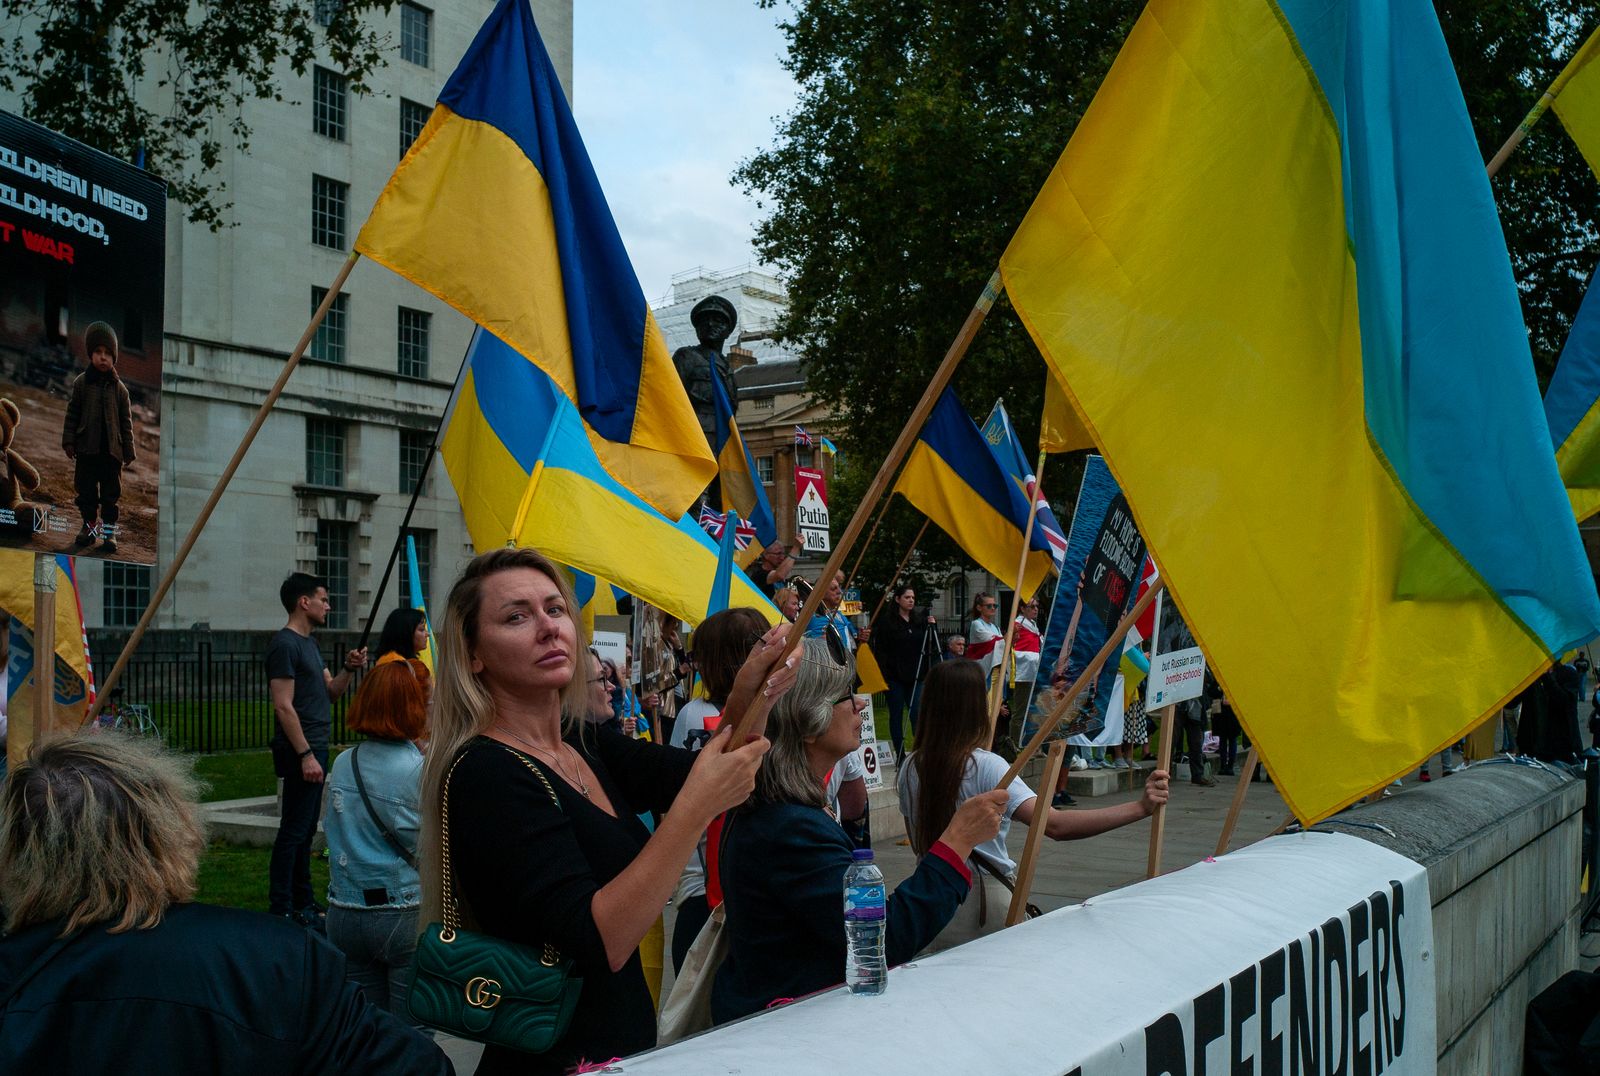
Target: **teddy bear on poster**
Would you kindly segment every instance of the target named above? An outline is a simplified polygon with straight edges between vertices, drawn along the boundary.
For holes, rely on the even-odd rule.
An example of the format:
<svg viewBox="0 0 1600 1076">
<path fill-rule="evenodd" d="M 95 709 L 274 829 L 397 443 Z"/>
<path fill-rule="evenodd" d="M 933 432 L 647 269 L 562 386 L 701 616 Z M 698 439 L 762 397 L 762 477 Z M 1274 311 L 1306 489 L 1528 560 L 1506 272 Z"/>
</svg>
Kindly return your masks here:
<svg viewBox="0 0 1600 1076">
<path fill-rule="evenodd" d="M 0 513 L 0 532 L 28 537 L 32 532 L 32 506 L 26 496 L 37 489 L 41 481 L 39 472 L 12 447 L 22 413 L 11 399 L 0 398 L 0 451 L 4 453 L 0 461 L 0 509 L 9 510 L 9 516 Z"/>
</svg>

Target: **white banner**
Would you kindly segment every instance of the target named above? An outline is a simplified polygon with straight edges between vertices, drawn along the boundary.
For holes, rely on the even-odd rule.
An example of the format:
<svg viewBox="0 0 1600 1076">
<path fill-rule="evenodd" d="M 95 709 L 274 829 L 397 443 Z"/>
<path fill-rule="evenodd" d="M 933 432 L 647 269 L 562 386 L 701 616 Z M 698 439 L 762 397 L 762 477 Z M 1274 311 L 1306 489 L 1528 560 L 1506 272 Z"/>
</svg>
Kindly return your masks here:
<svg viewBox="0 0 1600 1076">
<path fill-rule="evenodd" d="M 1205 677 L 1205 657 L 1199 646 L 1153 655 L 1146 692 L 1147 707 L 1150 711 L 1200 696 L 1203 692 Z"/>
<path fill-rule="evenodd" d="M 1348 834 L 1316 832 L 1275 837 L 1209 862 L 1095 898 L 891 971 L 886 994 L 860 999 L 837 989 L 613 1065 L 620 1073 L 812 1073 L 846 1067 L 859 1072 L 990 1073 L 1084 1076 L 1190 1076 L 1233 1072 L 1422 1074 L 1435 1072 L 1437 1021 L 1430 898 L 1425 870 L 1413 861 Z M 1074 984 L 1063 979 L 1064 961 L 1104 950 L 1113 938 L 1116 959 L 1098 961 Z"/>
</svg>

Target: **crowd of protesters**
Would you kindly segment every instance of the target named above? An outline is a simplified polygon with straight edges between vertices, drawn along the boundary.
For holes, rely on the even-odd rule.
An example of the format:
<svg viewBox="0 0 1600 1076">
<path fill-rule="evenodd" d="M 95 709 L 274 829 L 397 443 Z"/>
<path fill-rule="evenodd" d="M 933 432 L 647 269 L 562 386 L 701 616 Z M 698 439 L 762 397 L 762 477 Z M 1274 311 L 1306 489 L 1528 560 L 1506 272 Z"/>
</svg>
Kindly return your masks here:
<svg viewBox="0 0 1600 1076">
<path fill-rule="evenodd" d="M 0 792 L 0 1071 L 101 1071 L 115 1060 L 148 1071 L 447 1072 L 450 1064 L 407 1002 L 420 930 L 451 913 L 490 940 L 545 948 L 572 962 L 582 982 L 569 1023 L 553 1047 L 535 1055 L 490 1042 L 477 1072 L 557 1073 L 647 1049 L 656 1043 L 659 977 L 641 948 L 670 902 L 677 912 L 670 956 L 679 975 L 701 975 L 715 1021 L 735 1019 L 840 982 L 845 961 L 838 895 L 853 849 L 870 843 L 860 748 L 864 707 L 855 658 L 869 640 L 888 684 L 900 806 L 917 865 L 889 896 L 887 955 L 894 964 L 997 930 L 1016 868 L 1006 845 L 1010 822 L 1042 827 L 1053 840 L 1083 839 L 1145 818 L 1169 797 L 1168 774 L 1152 771 L 1139 798 L 1102 809 L 1064 811 L 1019 780 L 997 789 L 1009 760 L 993 748 L 1027 729 L 1021 718 L 1039 669 L 1038 605 L 1023 603 L 1012 631 L 1015 671 L 994 723 L 992 684 L 1004 638 L 995 595 L 976 596 L 969 631 L 944 636 L 909 586 L 892 591 L 870 626 L 859 631 L 842 610 L 842 578 L 830 579 L 800 649 L 779 662 L 789 624 L 739 607 L 708 617 L 686 641 L 664 629 L 660 660 L 693 689 L 634 692 L 630 654 L 620 668 L 589 647 L 567 576 L 533 549 L 502 549 L 475 558 L 448 593 L 434 651 L 420 611 L 393 613 L 350 706 L 349 727 L 362 741 L 330 761 L 329 705 L 367 664 L 366 651 L 350 652 L 337 676 L 324 666 L 314 635 L 330 608 L 324 585 L 296 572 L 282 586 L 287 621 L 266 654 L 277 729 L 272 754 L 285 793 L 269 874 L 270 916 L 211 907 L 193 901 L 203 840 L 195 781 L 179 758 L 146 740 L 101 732 L 40 742 Z M 1585 669 L 1559 665 L 1520 698 L 1507 731 L 1523 748 L 1574 754 Z M 1208 784 L 1204 721 L 1210 720 L 1221 774 L 1236 766 L 1240 726 L 1214 680 L 1179 722 L 1192 780 Z M 807 591 L 781 546 L 752 570 L 791 617 Z M 1131 766 L 1152 738 L 1134 690 L 1120 743 L 1081 765 Z M 311 892 L 307 861 L 319 817 L 330 852 L 326 906 Z M 727 955 L 711 967 L 692 959 L 714 921 Z"/>
</svg>

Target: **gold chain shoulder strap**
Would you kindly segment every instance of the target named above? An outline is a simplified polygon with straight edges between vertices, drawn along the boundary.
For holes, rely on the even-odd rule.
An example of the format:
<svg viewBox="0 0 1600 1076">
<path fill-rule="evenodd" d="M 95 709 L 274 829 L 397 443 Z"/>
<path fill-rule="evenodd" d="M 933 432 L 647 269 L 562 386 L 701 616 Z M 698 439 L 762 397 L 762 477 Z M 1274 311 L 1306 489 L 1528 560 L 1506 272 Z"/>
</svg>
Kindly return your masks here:
<svg viewBox="0 0 1600 1076">
<path fill-rule="evenodd" d="M 443 926 L 439 939 L 446 944 L 452 942 L 461 928 L 461 919 L 458 902 L 454 891 L 453 868 L 450 851 L 449 792 L 454 772 L 466 754 L 465 748 L 458 755 L 446 775 L 441 792 L 441 835 L 442 910 Z M 532 771 L 544 787 L 558 811 L 562 810 L 559 798 L 542 770 L 523 754 L 504 744 L 498 744 Z M 553 946 L 546 942 L 544 946 L 547 965 L 553 963 L 557 955 Z"/>
</svg>

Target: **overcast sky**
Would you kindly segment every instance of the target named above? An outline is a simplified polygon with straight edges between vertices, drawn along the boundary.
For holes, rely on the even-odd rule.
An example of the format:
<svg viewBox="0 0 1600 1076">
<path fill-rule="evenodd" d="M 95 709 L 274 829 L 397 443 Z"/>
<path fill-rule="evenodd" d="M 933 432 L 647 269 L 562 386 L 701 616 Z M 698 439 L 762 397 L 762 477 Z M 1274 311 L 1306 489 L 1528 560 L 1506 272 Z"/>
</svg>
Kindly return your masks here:
<svg viewBox="0 0 1600 1076">
<path fill-rule="evenodd" d="M 644 292 L 652 303 L 669 292 L 671 275 L 698 266 L 719 270 L 756 261 L 751 242 L 758 211 L 753 201 L 730 185 L 730 175 L 741 161 L 773 142 L 774 120 L 792 109 L 796 85 L 780 64 L 785 42 L 776 25 L 782 10 L 759 10 L 754 0 L 685 0 L 671 5 L 654 0 L 581 0 L 574 4 L 574 113 Z"/>
</svg>

